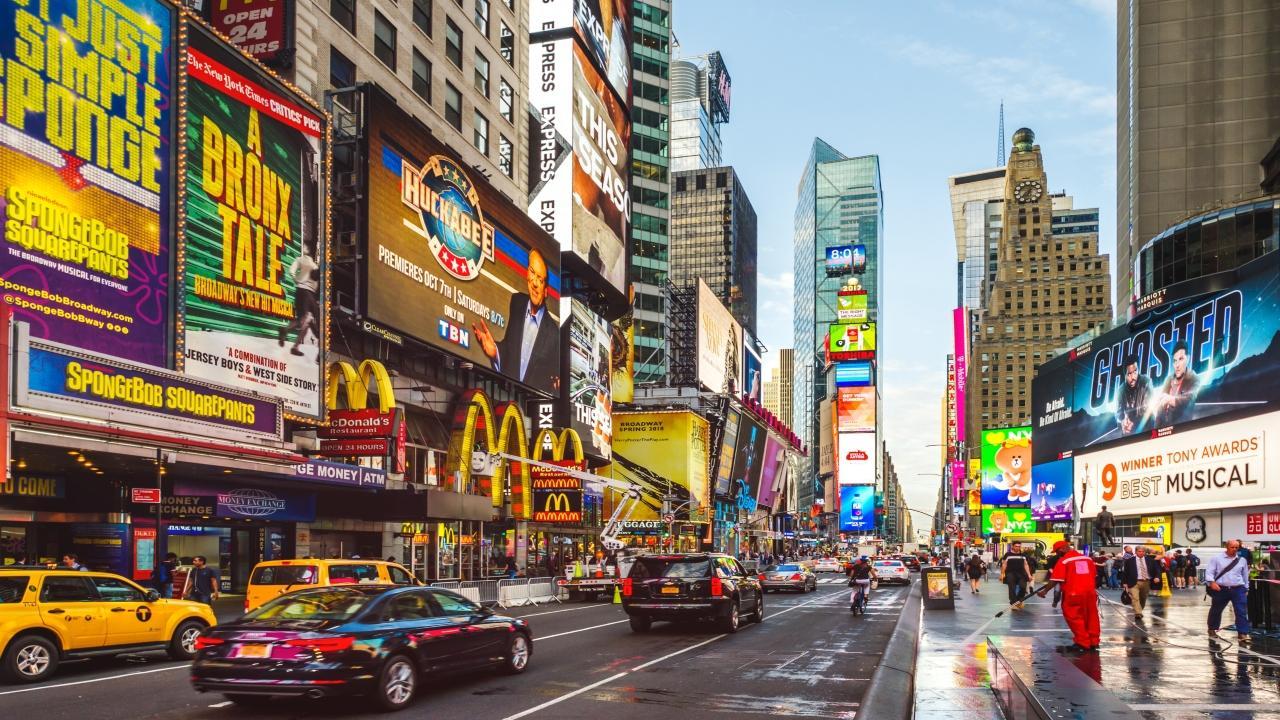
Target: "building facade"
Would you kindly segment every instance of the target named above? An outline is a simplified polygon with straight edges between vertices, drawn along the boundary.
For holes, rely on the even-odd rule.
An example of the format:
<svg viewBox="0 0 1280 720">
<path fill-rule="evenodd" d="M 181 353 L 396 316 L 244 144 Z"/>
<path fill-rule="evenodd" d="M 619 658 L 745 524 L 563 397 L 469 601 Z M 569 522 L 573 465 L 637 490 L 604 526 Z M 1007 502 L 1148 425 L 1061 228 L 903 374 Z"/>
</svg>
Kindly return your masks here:
<svg viewBox="0 0 1280 720">
<path fill-rule="evenodd" d="M 1001 167 L 948 177 L 957 259 L 957 294 L 956 307 L 973 309 L 981 307 L 984 287 L 993 279 L 996 262 L 994 250 L 999 238 L 1000 222 L 1005 181 L 1005 168 Z"/>
<path fill-rule="evenodd" d="M 673 172 L 704 169 L 721 166 L 723 157 L 720 127 L 728 121 L 730 86 L 727 73 L 720 53 L 714 52 L 705 55 L 677 60 L 671 65 L 671 165 Z"/>
<path fill-rule="evenodd" d="M 1262 175 L 1259 164 L 1280 132 L 1280 7 L 1266 0 L 1247 0 L 1229 3 L 1191 3 L 1178 0 L 1126 0 L 1117 4 L 1117 279 L 1114 298 L 1119 311 L 1128 308 L 1135 294 L 1134 262 L 1138 250 L 1153 237 L 1190 216 L 1257 196 Z"/>
<path fill-rule="evenodd" d="M 774 367 L 772 375 L 765 385 L 764 392 L 764 404 L 774 415 L 787 421 L 792 417 L 792 374 L 794 370 L 794 352 L 792 348 L 779 348 L 778 353 L 778 365 Z"/>
<path fill-rule="evenodd" d="M 732 166 L 674 173 L 670 233 L 670 280 L 676 286 L 687 287 L 702 279 L 744 328 L 755 336 L 757 323 L 757 217 L 746 192 Z"/>
</svg>

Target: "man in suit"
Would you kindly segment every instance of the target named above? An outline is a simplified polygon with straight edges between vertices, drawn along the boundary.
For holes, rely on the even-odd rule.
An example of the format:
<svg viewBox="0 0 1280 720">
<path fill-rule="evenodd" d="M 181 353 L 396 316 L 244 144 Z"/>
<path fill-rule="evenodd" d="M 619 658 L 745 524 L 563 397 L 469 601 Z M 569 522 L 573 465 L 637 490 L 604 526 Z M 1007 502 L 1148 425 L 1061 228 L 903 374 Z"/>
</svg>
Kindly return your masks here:
<svg viewBox="0 0 1280 720">
<path fill-rule="evenodd" d="M 526 278 L 528 294 L 512 294 L 506 332 L 501 341 L 496 341 L 487 324 L 482 319 L 479 325 L 473 325 L 473 331 L 494 369 L 522 382 L 538 386 L 550 385 L 554 389 L 558 388 L 559 376 L 558 327 L 546 309 L 548 269 L 544 257 L 536 250 L 531 250 L 529 257 Z"/>
<path fill-rule="evenodd" d="M 1159 590 L 1163 569 L 1159 561 L 1148 555 L 1144 546 L 1139 545 L 1135 549 L 1135 555 L 1125 559 L 1121 582 L 1124 589 L 1130 590 L 1135 619 L 1140 620 L 1143 616 L 1143 610 L 1150 592 L 1154 588 Z"/>
</svg>

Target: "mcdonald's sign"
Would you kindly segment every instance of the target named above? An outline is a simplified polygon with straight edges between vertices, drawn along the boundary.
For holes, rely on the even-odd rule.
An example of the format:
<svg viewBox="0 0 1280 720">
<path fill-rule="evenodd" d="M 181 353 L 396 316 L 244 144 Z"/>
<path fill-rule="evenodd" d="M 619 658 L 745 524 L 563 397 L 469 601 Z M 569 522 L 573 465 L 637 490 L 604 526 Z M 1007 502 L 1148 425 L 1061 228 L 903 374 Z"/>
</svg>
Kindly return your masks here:
<svg viewBox="0 0 1280 720">
<path fill-rule="evenodd" d="M 581 480 L 566 473 L 540 466 L 533 466 L 531 470 L 533 486 L 534 521 L 552 523 L 580 523 L 582 519 L 583 497 Z M 582 463 L 571 461 L 553 461 L 553 463 L 567 468 L 582 469 Z"/>
<path fill-rule="evenodd" d="M 332 457 L 391 457 L 390 468 L 392 472 L 405 472 L 407 432 L 402 410 L 396 407 L 393 387 L 388 372 L 383 364 L 376 360 L 366 359 L 356 367 L 344 361 L 337 361 L 330 364 L 327 375 L 326 406 L 329 412 L 329 424 L 318 431 L 322 440 L 319 455 Z M 368 407 L 369 387 L 376 387 L 379 406 L 375 409 Z M 344 392 L 346 408 L 339 407 Z"/>
</svg>

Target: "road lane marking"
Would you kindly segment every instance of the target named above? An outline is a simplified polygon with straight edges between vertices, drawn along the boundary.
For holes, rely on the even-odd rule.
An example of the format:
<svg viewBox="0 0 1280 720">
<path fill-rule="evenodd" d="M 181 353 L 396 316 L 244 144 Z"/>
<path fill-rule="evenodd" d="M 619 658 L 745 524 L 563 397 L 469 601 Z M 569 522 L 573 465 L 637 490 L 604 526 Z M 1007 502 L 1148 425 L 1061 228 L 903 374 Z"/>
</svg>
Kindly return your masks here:
<svg viewBox="0 0 1280 720">
<path fill-rule="evenodd" d="M 632 668 L 631 672 L 637 672 L 643 669 L 663 661 L 719 640 L 727 636 L 727 634 L 721 634 L 661 657 Z"/>
<path fill-rule="evenodd" d="M 553 706 L 571 698 L 624 677 L 629 673 L 624 671 L 591 684 L 582 687 L 567 694 L 563 695 L 521 712 L 504 718 L 503 720 L 517 720 L 537 712 L 548 707 Z"/>
<path fill-rule="evenodd" d="M 191 668 L 190 664 L 186 664 L 126 673 L 104 677 L 78 681 L 13 690 L 0 691 L 0 696 L 70 687 L 107 681 L 127 677 L 150 674 L 174 670 Z"/>
<path fill-rule="evenodd" d="M 579 607 L 556 610 L 530 614 L 526 615 L 514 615 L 512 616 L 520 619 L 567 612 L 589 609 L 605 608 L 613 606 L 610 604 L 601 604 L 597 605 L 586 605 Z"/>
<path fill-rule="evenodd" d="M 230 700 L 208 705 L 209 708 L 220 708 L 232 705 L 234 703 Z"/>
<path fill-rule="evenodd" d="M 629 622 L 629 619 L 625 619 L 588 627 L 573 630 L 535 638 L 535 642 L 578 633 L 601 628 Z"/>
</svg>

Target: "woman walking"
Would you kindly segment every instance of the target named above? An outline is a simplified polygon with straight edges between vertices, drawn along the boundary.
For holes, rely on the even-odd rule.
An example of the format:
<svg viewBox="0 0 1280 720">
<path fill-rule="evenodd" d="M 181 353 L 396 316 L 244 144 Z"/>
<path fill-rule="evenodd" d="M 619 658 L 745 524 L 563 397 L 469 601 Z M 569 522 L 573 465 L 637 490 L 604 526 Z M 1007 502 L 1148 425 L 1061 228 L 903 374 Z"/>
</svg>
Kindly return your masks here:
<svg viewBox="0 0 1280 720">
<path fill-rule="evenodd" d="M 986 572 L 986 564 L 982 559 L 978 551 L 974 553 L 967 563 L 967 573 L 970 584 L 972 594 L 976 594 L 980 593 L 980 582 L 983 578 Z"/>
</svg>

